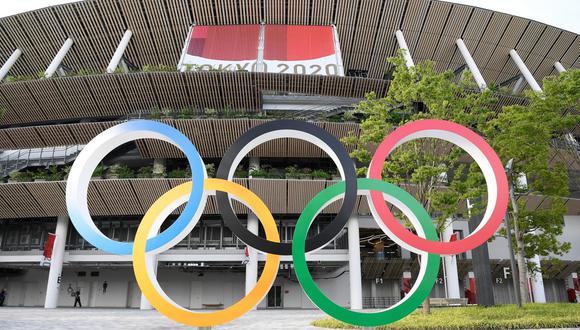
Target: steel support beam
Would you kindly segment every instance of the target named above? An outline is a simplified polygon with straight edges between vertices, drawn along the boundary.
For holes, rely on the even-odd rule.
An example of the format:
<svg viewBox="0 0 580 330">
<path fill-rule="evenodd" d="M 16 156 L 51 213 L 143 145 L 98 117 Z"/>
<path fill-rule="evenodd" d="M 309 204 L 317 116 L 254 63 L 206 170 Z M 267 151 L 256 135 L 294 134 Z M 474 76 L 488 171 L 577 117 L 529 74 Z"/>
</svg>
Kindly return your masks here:
<svg viewBox="0 0 580 330">
<path fill-rule="evenodd" d="M 74 42 L 71 38 L 68 38 L 64 43 L 63 45 L 50 64 L 46 70 L 44 76 L 44 78 L 51 78 L 58 70 L 59 69 L 64 58 L 72 46 Z"/>
<path fill-rule="evenodd" d="M 481 73 L 469 51 L 462 39 L 457 39 L 456 44 L 472 74 L 474 79 L 478 85 L 481 91 L 487 89 L 487 85 Z"/>
<path fill-rule="evenodd" d="M 363 310 L 362 299 L 362 289 L 360 247 L 359 225 L 358 220 L 358 216 L 353 214 L 348 221 L 348 230 L 349 262 L 350 305 L 352 310 Z"/>
<path fill-rule="evenodd" d="M 561 62 L 558 61 L 554 63 L 554 66 L 559 73 L 562 73 L 567 71 L 561 63 Z"/>
<path fill-rule="evenodd" d="M 515 49 L 511 49 L 509 54 L 512 59 L 522 74 L 526 81 L 535 92 L 542 92 L 541 88 L 527 67 Z"/>
<path fill-rule="evenodd" d="M 8 74 L 10 70 L 23 53 L 20 49 L 16 49 L 0 69 L 0 82 L 4 80 L 4 79 Z"/>
<path fill-rule="evenodd" d="M 107 73 L 114 73 L 123 60 L 123 56 L 133 34 L 131 30 L 126 30 L 115 52 L 114 53 L 112 58 L 107 68 Z M 123 65 L 123 70 L 124 68 L 125 73 L 128 73 L 128 67 L 125 65 Z"/>
<path fill-rule="evenodd" d="M 410 68 L 415 66 L 409 49 L 405 39 L 402 31 L 398 29 L 395 33 L 398 43 L 400 49 L 403 50 L 405 62 L 407 67 Z"/>
<path fill-rule="evenodd" d="M 59 216 L 57 220 L 56 231 L 55 230 L 56 238 L 53 247 L 49 273 L 48 278 L 45 300 L 44 308 L 51 309 L 57 308 L 60 290 L 60 287 L 65 250 L 68 230 L 69 218 L 66 216 Z"/>
</svg>

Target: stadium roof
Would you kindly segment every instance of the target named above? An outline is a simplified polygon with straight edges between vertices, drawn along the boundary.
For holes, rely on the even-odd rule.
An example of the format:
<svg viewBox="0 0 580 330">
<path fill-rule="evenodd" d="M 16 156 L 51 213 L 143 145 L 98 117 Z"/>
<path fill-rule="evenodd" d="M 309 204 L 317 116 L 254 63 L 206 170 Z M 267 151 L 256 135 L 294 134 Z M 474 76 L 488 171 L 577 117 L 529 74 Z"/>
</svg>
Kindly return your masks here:
<svg viewBox="0 0 580 330">
<path fill-rule="evenodd" d="M 162 2 L 138 2 L 122 0 L 102 0 L 77 2 L 37 10 L 0 19 L 0 59 L 5 60 L 16 47 L 22 48 L 24 55 L 14 68 L 17 74 L 34 74 L 45 69 L 67 37 L 76 40 L 72 52 L 67 55 L 64 64 L 74 70 L 86 69 L 104 70 L 125 30 L 130 29 L 135 33 L 126 55 L 137 66 L 164 64 L 176 66 L 190 24 L 207 25 L 240 24 L 281 24 L 324 25 L 337 24 L 346 70 L 368 71 L 368 77 L 382 79 L 389 69 L 385 59 L 396 54 L 397 47 L 394 31 L 400 28 L 404 33 L 415 61 L 431 59 L 437 62 L 437 69 L 455 69 L 465 63 L 454 45 L 457 38 L 463 38 L 487 81 L 501 82 L 517 74 L 517 68 L 509 58 L 508 51 L 515 47 L 538 81 L 553 72 L 554 61 L 560 61 L 566 67 L 580 67 L 580 40 L 577 34 L 527 19 L 479 8 L 433 0 L 316 0 L 246 0 L 236 1 L 214 0 L 169 0 Z"/>
</svg>

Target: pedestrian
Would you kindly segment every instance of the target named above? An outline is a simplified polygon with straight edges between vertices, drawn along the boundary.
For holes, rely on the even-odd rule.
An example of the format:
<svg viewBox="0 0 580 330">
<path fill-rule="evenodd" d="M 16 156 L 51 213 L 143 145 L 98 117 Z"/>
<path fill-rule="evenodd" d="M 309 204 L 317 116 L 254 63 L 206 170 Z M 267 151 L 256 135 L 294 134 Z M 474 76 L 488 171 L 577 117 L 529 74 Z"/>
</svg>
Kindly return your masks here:
<svg viewBox="0 0 580 330">
<path fill-rule="evenodd" d="M 5 288 L 3 288 L 1 292 L 0 290 L 0 306 L 1 308 L 4 304 L 5 298 L 6 300 L 7 292 Z"/>
<path fill-rule="evenodd" d="M 74 295 L 75 299 L 74 306 L 73 308 L 76 308 L 78 303 L 79 308 L 82 308 L 82 306 L 80 298 L 80 289 L 77 289 Z"/>
<path fill-rule="evenodd" d="M 107 281 L 104 281 L 103 286 L 103 294 L 105 294 L 107 290 L 108 286 L 108 285 Z"/>
</svg>

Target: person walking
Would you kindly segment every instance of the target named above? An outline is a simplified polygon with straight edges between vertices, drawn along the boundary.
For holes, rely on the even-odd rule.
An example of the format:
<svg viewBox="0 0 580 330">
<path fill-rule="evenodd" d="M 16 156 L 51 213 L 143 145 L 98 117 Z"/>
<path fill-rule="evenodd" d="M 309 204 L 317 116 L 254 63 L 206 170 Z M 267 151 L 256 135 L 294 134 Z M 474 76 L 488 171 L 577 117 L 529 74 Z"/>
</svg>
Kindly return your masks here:
<svg viewBox="0 0 580 330">
<path fill-rule="evenodd" d="M 0 307 L 4 306 L 4 302 L 6 298 L 7 294 L 7 292 L 5 288 L 3 288 L 1 292 L 0 290 Z"/>
<path fill-rule="evenodd" d="M 75 293 L 74 294 L 75 300 L 73 309 L 74 308 L 76 308 L 78 303 L 78 307 L 81 308 L 82 308 L 82 306 L 80 296 L 80 289 L 77 289 Z"/>
</svg>

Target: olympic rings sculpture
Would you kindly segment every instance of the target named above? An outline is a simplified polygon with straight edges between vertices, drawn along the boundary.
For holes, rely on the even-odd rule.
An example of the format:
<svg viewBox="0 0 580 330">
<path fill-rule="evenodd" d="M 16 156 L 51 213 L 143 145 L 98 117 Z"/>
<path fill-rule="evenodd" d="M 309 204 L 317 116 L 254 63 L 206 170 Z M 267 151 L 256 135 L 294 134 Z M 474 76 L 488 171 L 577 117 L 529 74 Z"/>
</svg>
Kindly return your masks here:
<svg viewBox="0 0 580 330">
<path fill-rule="evenodd" d="M 203 160 L 189 139 L 176 129 L 156 121 L 136 120 L 120 124 L 104 131 L 92 140 L 81 152 L 70 170 L 66 190 L 66 201 L 70 219 L 81 236 L 95 247 L 112 254 L 132 255 L 135 276 L 142 293 L 157 310 L 172 320 L 191 326 L 206 327 L 228 323 L 255 307 L 265 296 L 276 279 L 281 255 L 292 255 L 298 281 L 312 302 L 330 316 L 352 325 L 373 327 L 392 323 L 411 313 L 431 292 L 439 270 L 440 256 L 462 253 L 485 243 L 498 228 L 507 209 L 508 197 L 507 179 L 499 158 L 485 140 L 469 129 L 454 123 L 438 120 L 421 120 L 402 126 L 389 135 L 379 146 L 369 167 L 368 178 L 357 180 L 354 164 L 344 146 L 333 136 L 316 125 L 305 122 L 286 120 L 273 121 L 250 129 L 233 144 L 223 157 L 215 179 L 208 178 Z M 394 241 L 403 247 L 422 256 L 418 278 L 411 291 L 399 303 L 382 311 L 367 313 L 347 309 L 333 302 L 318 288 L 307 267 L 306 253 L 320 249 L 333 240 L 346 224 L 355 207 L 356 198 L 361 194 L 368 196 L 369 206 L 374 219 L 382 230 Z M 180 306 L 165 294 L 157 281 L 155 271 L 155 256 L 173 247 L 188 235 L 200 219 L 209 195 L 215 195 L 224 223 L 247 245 L 266 254 L 266 263 L 260 278 L 249 294 L 236 303 L 222 310 L 209 313 L 194 312 Z M 482 171 L 487 184 L 487 208 L 478 229 L 462 240 L 451 242 L 440 242 L 429 214 L 411 195 L 395 185 L 382 181 L 381 174 L 384 162 L 396 147 L 413 140 L 426 137 L 442 139 L 457 145 L 471 155 Z M 140 224 L 133 243 L 113 241 L 98 230 L 89 213 L 87 197 L 90 178 L 96 167 L 107 154 L 124 143 L 145 138 L 159 139 L 171 143 L 184 152 L 192 170 L 192 180 L 176 187 L 162 195 L 147 211 Z M 281 243 L 275 220 L 263 201 L 250 190 L 231 181 L 235 170 L 247 153 L 260 144 L 277 138 L 295 138 L 315 144 L 324 150 L 336 164 L 343 180 L 319 193 L 307 204 L 297 222 L 292 243 Z M 232 207 L 232 198 L 244 204 L 255 213 L 265 229 L 265 239 L 250 232 L 242 225 Z M 307 239 L 308 230 L 319 212 L 331 203 L 342 198 L 341 208 L 329 225 L 315 237 Z M 405 229 L 392 214 L 385 201 L 395 206 L 409 219 L 416 230 L 417 235 Z M 161 225 L 173 211 L 185 203 L 185 208 L 176 221 L 160 233 Z"/>
</svg>

